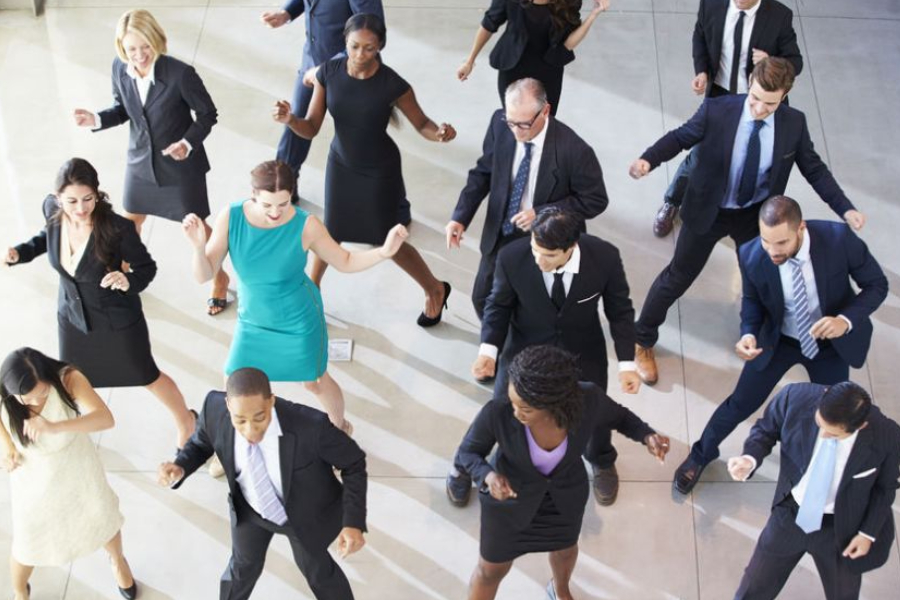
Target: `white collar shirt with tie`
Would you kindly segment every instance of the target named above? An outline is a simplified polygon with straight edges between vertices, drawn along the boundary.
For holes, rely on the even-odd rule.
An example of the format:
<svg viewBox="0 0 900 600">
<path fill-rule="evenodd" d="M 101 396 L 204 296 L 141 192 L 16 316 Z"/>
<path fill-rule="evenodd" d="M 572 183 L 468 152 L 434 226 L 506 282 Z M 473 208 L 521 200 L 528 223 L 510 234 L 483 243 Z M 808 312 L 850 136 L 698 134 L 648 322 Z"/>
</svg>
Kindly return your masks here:
<svg viewBox="0 0 900 600">
<path fill-rule="evenodd" d="M 809 230 L 805 229 L 803 233 L 803 239 L 797 254 L 793 257 L 801 262 L 801 271 L 807 294 L 807 306 L 812 324 L 822 317 L 820 304 L 813 266 L 810 257 L 810 237 Z M 800 340 L 793 287 L 793 267 L 788 260 L 778 266 L 785 304 L 781 330 L 782 334 L 795 339 Z"/>
<path fill-rule="evenodd" d="M 282 484 L 279 441 L 282 433 L 276 410 L 272 408 L 272 419 L 263 438 L 258 444 L 258 448 L 262 453 L 268 475 L 272 482 L 277 496 L 280 501 L 284 502 Z M 236 479 L 242 493 L 249 504 L 257 513 L 262 514 L 258 495 L 255 488 L 244 473 L 248 460 L 249 442 L 236 431 L 234 445 L 234 452 Z"/>
<path fill-rule="evenodd" d="M 734 49 L 734 32 L 742 10 L 736 7 L 734 0 L 731 0 L 726 13 L 721 52 L 719 60 L 719 67 L 714 83 L 728 91 L 730 87 L 731 71 Z M 756 16 L 761 3 L 760 1 L 751 8 L 742 11 L 747 14 L 744 19 L 740 55 L 740 72 L 737 79 L 737 88 L 736 93 L 741 94 L 748 92 L 748 79 L 749 75 L 746 71 L 748 55 L 753 50 L 749 48 L 750 39 Z"/>
<path fill-rule="evenodd" d="M 528 210 L 533 208 L 533 199 L 542 153 L 544 143 L 550 123 L 550 116 L 541 131 L 529 142 L 533 144 L 531 151 L 531 159 L 526 187 L 521 200 L 520 211 Z M 525 143 L 516 141 L 516 147 L 512 166 L 510 182 L 514 182 L 520 165 L 525 155 Z"/>
</svg>

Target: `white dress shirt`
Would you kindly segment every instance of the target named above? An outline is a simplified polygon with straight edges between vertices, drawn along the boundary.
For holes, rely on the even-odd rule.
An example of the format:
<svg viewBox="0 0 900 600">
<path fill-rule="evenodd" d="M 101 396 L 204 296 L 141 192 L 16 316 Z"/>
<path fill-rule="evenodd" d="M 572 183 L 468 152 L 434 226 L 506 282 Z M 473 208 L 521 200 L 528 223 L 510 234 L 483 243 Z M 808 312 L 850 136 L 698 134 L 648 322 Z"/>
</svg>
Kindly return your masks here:
<svg viewBox="0 0 900 600">
<path fill-rule="evenodd" d="M 714 83 L 728 91 L 730 87 L 731 69 L 734 51 L 734 33 L 741 11 L 732 0 L 729 4 L 726 15 L 719 66 Z M 738 75 L 736 93 L 741 94 L 748 92 L 748 79 L 749 75 L 746 71 L 748 55 L 752 50 L 749 45 L 756 14 L 760 6 L 760 1 L 751 8 L 744 10 L 746 14 L 744 18 L 740 56 L 740 71 Z"/>
<path fill-rule="evenodd" d="M 574 276 L 580 272 L 581 253 L 579 245 L 576 243 L 569 259 L 563 266 L 551 272 L 542 272 L 542 276 L 544 281 L 548 296 L 552 297 L 552 289 L 555 277 L 555 274 L 562 273 L 562 279 L 566 297 L 569 294 Z M 498 349 L 496 345 L 483 343 L 479 349 L 479 356 L 488 356 L 496 361 L 498 354 Z M 626 371 L 635 371 L 636 367 L 634 361 L 619 361 L 619 372 Z"/>
<path fill-rule="evenodd" d="M 279 443 L 282 432 L 276 410 L 272 409 L 272 419 L 266 432 L 258 447 L 262 454 L 268 475 L 274 486 L 276 495 L 280 501 L 284 502 L 282 484 Z M 243 472 L 247 464 L 247 459 L 249 448 L 249 442 L 239 433 L 235 431 L 234 452 L 236 479 L 245 498 L 249 504 L 257 513 L 261 514 L 259 498 L 254 487 Z"/>
<path fill-rule="evenodd" d="M 549 125 L 549 116 L 540 133 L 533 138 L 530 142 L 533 146 L 531 150 L 531 162 L 526 186 L 521 200 L 520 211 L 528 210 L 533 208 L 533 199 L 543 147 Z M 525 143 L 517 141 L 512 167 L 510 183 L 514 182 L 520 165 L 525 155 Z"/>
</svg>

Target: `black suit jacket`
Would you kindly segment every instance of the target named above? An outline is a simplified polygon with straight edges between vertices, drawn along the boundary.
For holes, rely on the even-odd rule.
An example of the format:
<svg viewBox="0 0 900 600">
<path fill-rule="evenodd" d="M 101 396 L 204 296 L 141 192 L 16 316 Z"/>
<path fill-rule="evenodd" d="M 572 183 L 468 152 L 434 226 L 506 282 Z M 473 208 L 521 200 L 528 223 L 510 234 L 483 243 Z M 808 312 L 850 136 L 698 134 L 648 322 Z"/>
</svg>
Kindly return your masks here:
<svg viewBox="0 0 900 600">
<path fill-rule="evenodd" d="M 593 149 L 570 128 L 551 116 L 548 122 L 532 205 L 538 211 L 541 206 L 555 205 L 574 213 L 584 221 L 600 214 L 608 206 L 608 199 L 600 166 Z M 488 195 L 488 207 L 480 245 L 482 255 L 493 252 L 500 237 L 512 185 L 512 168 L 516 146 L 515 137 L 503 120 L 504 114 L 502 108 L 493 114 L 483 144 L 483 154 L 469 173 L 467 182 L 460 195 L 451 219 L 468 227 L 484 198 Z"/>
<path fill-rule="evenodd" d="M 854 368 L 861 368 L 865 361 L 873 330 L 870 315 L 885 301 L 888 290 L 888 282 L 879 264 L 869 252 L 866 244 L 843 223 L 812 220 L 807 222 L 807 230 L 810 240 L 810 254 L 822 316 L 845 315 L 852 324 L 851 332 L 841 337 L 830 340 L 838 354 Z M 741 313 L 741 335 L 752 334 L 757 337 L 757 345 L 764 351 L 750 363 L 760 371 L 769 363 L 780 340 L 785 303 L 779 270 L 762 247 L 759 237 L 745 244 L 738 250 L 743 280 L 743 295 Z M 861 290 L 857 294 L 849 282 L 851 278 Z"/>
<path fill-rule="evenodd" d="M 682 221 L 692 230 L 701 234 L 707 232 L 715 220 L 726 191 L 735 137 L 747 95 L 729 95 L 705 100 L 690 120 L 676 129 L 669 131 L 640 156 L 654 168 L 678 155 L 682 151 L 696 146 L 696 160 L 681 209 Z M 772 164 L 769 179 L 769 195 L 779 195 L 784 193 L 793 165 L 797 165 L 801 173 L 817 193 L 840 218 L 854 207 L 814 149 L 803 113 L 782 103 L 775 113 L 775 126 Z"/>
<path fill-rule="evenodd" d="M 155 261 L 151 257 L 136 231 L 133 222 L 113 213 L 111 219 L 116 232 L 110 264 L 102 264 L 95 254 L 94 233 L 89 237 L 84 253 L 73 277 L 60 264 L 60 222 L 52 218 L 48 219 L 45 229 L 28 241 L 15 247 L 19 255 L 18 264 L 25 264 L 47 251 L 49 264 L 59 273 L 58 317 L 67 321 L 84 333 L 97 330 L 114 330 L 127 328 L 144 317 L 139 293 L 145 289 L 154 278 L 157 270 Z M 122 261 L 130 263 L 131 272 L 125 274 L 129 281 L 129 289 L 125 292 L 100 287 L 100 282 L 108 272 L 120 270 Z M 44 213 L 46 218 L 55 211 L 56 197 L 50 194 L 44 200 Z"/>
<path fill-rule="evenodd" d="M 112 62 L 112 89 L 115 105 L 100 112 L 101 130 L 130 122 L 130 135 L 128 153 L 128 168 L 136 176 L 161 186 L 175 185 L 203 177 L 210 168 L 203 142 L 217 121 L 217 110 L 202 81 L 192 66 L 166 55 L 161 55 L 155 63 L 155 83 L 150 86 L 146 102 L 142 105 L 135 81 L 127 74 L 127 65 L 117 58 Z M 160 154 L 165 148 L 184 138 L 193 148 L 186 160 L 178 161 Z M 191 116 L 192 109 L 196 114 L 196 120 Z"/>
<path fill-rule="evenodd" d="M 327 547 L 338 535 L 342 527 L 352 527 L 366 531 L 366 502 L 367 480 L 365 454 L 354 441 L 332 425 L 326 413 L 276 397 L 275 409 L 282 431 L 279 441 L 282 492 L 289 525 L 301 542 L 311 547 Z M 177 489 L 185 479 L 202 465 L 215 453 L 223 466 L 229 488 L 229 498 L 232 512 L 236 502 L 246 503 L 236 479 L 234 452 L 235 433 L 226 404 L 224 392 L 211 391 L 206 397 L 195 432 L 176 457 L 175 463 L 184 469 L 185 477 L 172 487 Z M 343 484 L 335 477 L 334 468 L 340 469 Z"/>
<path fill-rule="evenodd" d="M 517 65 L 528 42 L 528 33 L 526 21 L 525 9 L 521 0 L 492 0 L 491 5 L 485 13 L 481 26 L 492 33 L 496 33 L 503 24 L 507 23 L 506 29 L 490 54 L 490 65 L 497 70 L 509 70 Z M 577 28 L 579 24 L 567 24 L 562 30 L 551 26 L 549 38 L 549 47 L 543 58 L 548 64 L 561 67 L 574 60 L 575 56 L 573 51 L 567 49 L 563 44 L 569 35 Z M 574 7 L 577 13 L 582 4 L 582 0 L 567 0 Z"/>
<path fill-rule="evenodd" d="M 842 550 L 859 531 L 876 538 L 868 555 L 855 559 L 840 557 L 852 571 L 862 573 L 883 565 L 889 556 L 894 537 L 892 509 L 900 474 L 900 427 L 873 405 L 866 428 L 860 429 L 842 476 L 835 501 L 834 519 L 837 549 Z M 754 457 L 759 467 L 777 441 L 781 442 L 780 472 L 772 506 L 782 502 L 802 478 L 810 463 L 819 429 L 814 418 L 818 403 L 827 386 L 809 383 L 787 385 L 769 404 L 763 417 L 757 421 L 744 445 L 744 453 Z"/>
<path fill-rule="evenodd" d="M 798 76 L 803 69 L 803 61 L 792 24 L 792 11 L 776 0 L 761 0 L 755 19 L 749 42 L 749 49 L 747 57 L 746 74 L 753 71 L 752 49 L 760 49 L 772 56 L 784 58 L 791 62 Z M 708 73 L 708 83 L 706 93 L 708 97 L 719 70 L 726 16 L 730 0 L 701 0 L 693 36 L 693 58 L 695 74 Z"/>
<path fill-rule="evenodd" d="M 487 301 L 482 322 L 481 341 L 503 349 L 502 362 L 507 363 L 525 347 L 538 344 L 555 344 L 577 355 L 582 379 L 602 386 L 606 379 L 607 364 L 606 345 L 598 309 L 602 299 L 604 312 L 609 322 L 617 356 L 620 361 L 634 361 L 635 336 L 633 307 L 629 295 L 629 289 L 619 252 L 615 246 L 599 238 L 583 234 L 578 241 L 581 254 L 579 273 L 574 276 L 563 307 L 558 312 L 547 291 L 542 274 L 531 253 L 530 239 L 523 239 L 510 243 L 499 252 L 492 291 Z"/>
<path fill-rule="evenodd" d="M 581 457 L 593 432 L 598 428 L 614 429 L 634 440 L 643 443 L 644 438 L 655 432 L 650 426 L 629 410 L 611 399 L 595 385 L 584 382 L 580 384 L 583 393 L 584 407 L 582 419 L 574 430 L 568 433 L 568 445 L 564 458 L 549 476 L 545 476 L 534 467 L 530 456 L 524 425 L 514 417 L 512 404 L 504 398 L 490 401 L 481 409 L 465 435 L 458 452 L 458 459 L 482 489 L 482 519 L 503 520 L 508 521 L 508 530 L 517 531 L 527 526 L 536 513 L 545 494 L 549 493 L 558 511 L 564 515 L 581 515 L 588 496 L 588 477 Z M 484 479 L 493 470 L 507 477 L 517 496 L 514 500 L 498 501 L 485 492 Z M 499 446 L 491 464 L 486 458 L 495 446 Z"/>
</svg>

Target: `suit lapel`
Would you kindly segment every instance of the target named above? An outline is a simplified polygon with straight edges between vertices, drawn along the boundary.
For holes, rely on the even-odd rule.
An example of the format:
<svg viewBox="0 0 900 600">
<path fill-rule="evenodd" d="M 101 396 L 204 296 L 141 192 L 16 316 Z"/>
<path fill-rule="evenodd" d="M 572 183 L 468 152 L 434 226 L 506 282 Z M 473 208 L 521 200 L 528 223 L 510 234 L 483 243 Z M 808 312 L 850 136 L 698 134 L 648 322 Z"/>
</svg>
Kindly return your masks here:
<svg viewBox="0 0 900 600">
<path fill-rule="evenodd" d="M 826 313 L 827 299 L 825 295 L 826 287 L 826 269 L 827 261 L 825 244 L 821 244 L 822 240 L 813 235 L 810 227 L 807 225 L 806 232 L 810 239 L 810 258 L 813 268 L 814 277 L 816 284 L 819 303 L 820 314 L 824 316 Z"/>
<path fill-rule="evenodd" d="M 143 106 L 143 111 L 148 111 L 153 104 L 162 96 L 167 86 L 166 82 L 167 70 L 166 66 L 167 64 L 165 56 L 160 56 L 155 65 L 154 78 L 154 82 L 149 88 L 146 101 Z"/>
<path fill-rule="evenodd" d="M 75 272 L 75 276 L 83 274 L 85 270 L 89 268 L 90 262 L 88 258 L 94 251 L 94 236 L 92 232 L 89 236 L 82 254 L 76 267 Z"/>
<path fill-rule="evenodd" d="M 857 438 L 850 453 L 836 494 L 839 496 L 852 479 L 853 475 L 861 471 L 867 463 L 868 458 L 872 451 L 873 441 L 873 434 L 869 427 L 858 430 Z"/>
<path fill-rule="evenodd" d="M 219 436 L 220 440 L 218 446 L 220 450 L 220 459 L 223 469 L 229 476 L 229 483 L 233 495 L 239 488 L 236 479 L 237 475 L 236 470 L 234 451 L 235 445 L 235 430 L 230 419 L 229 414 L 226 410 L 224 415 L 220 417 L 223 423 Z"/>
<path fill-rule="evenodd" d="M 547 132 L 544 140 L 541 159 L 538 170 L 532 201 L 533 208 L 546 204 L 552 191 L 555 186 L 557 177 L 556 134 L 556 127 L 554 118 L 548 118 Z"/>
<path fill-rule="evenodd" d="M 811 414 L 810 417 L 803 419 L 803 429 L 801 454 L 801 461 L 799 466 L 801 470 L 797 480 L 798 482 L 802 476 L 808 469 L 819 433 L 819 427 Z"/>
<path fill-rule="evenodd" d="M 786 109 L 780 106 L 774 115 L 774 124 L 775 130 L 774 134 L 772 164 L 769 177 L 769 189 L 771 190 L 776 182 L 783 165 L 783 157 L 786 152 L 785 144 L 787 139 L 784 120 Z"/>
<path fill-rule="evenodd" d="M 293 468 L 293 464 L 295 453 L 296 438 L 293 434 L 286 431 L 284 425 L 286 420 L 279 410 L 278 400 L 276 400 L 275 409 L 281 425 L 282 434 L 279 439 L 279 453 L 281 473 L 283 501 L 286 506 L 289 497 L 292 480 Z"/>
<path fill-rule="evenodd" d="M 754 24 L 749 41 L 746 66 L 745 66 L 748 77 L 754 67 L 752 56 L 753 48 L 757 47 L 762 32 L 765 31 L 768 25 L 767 21 L 768 13 L 768 1 L 762 0 L 758 9 L 754 20 Z"/>
<path fill-rule="evenodd" d="M 538 298 L 542 298 L 548 310 L 555 314 L 557 310 L 547 290 L 545 281 L 542 273 L 533 260 L 528 260 L 528 264 L 524 267 L 524 280 L 526 288 L 522 294 L 523 297 Z"/>
<path fill-rule="evenodd" d="M 734 146 L 741 117 L 746 99 L 746 96 L 735 96 L 735 98 L 743 98 L 744 102 L 731 101 L 727 109 L 725 116 L 725 124 L 724 131 L 729 133 L 723 136 L 724 146 L 722 149 L 725 159 L 724 164 L 726 171 L 726 182 L 729 177 Z"/>
<path fill-rule="evenodd" d="M 516 147 L 516 144 L 514 136 L 507 126 L 499 141 L 498 156 L 499 183 L 498 188 L 498 195 L 503 201 L 503 211 L 500 216 L 501 222 L 505 221 L 506 209 L 508 205 L 513 176 L 512 169 Z"/>
<path fill-rule="evenodd" d="M 783 287 L 779 267 L 770 260 L 765 252 L 761 252 L 761 263 L 764 275 L 772 294 L 772 302 L 769 308 L 773 322 L 780 324 L 784 317 L 785 301 Z"/>
<path fill-rule="evenodd" d="M 718 62 L 722 51 L 724 30 L 728 6 L 730 0 L 720 0 L 718 3 L 714 4 L 716 13 L 711 21 L 711 42 L 710 46 L 711 56 L 714 57 L 715 65 L 715 70 L 718 71 Z M 713 83 L 711 80 L 708 87 L 711 88 Z"/>
</svg>

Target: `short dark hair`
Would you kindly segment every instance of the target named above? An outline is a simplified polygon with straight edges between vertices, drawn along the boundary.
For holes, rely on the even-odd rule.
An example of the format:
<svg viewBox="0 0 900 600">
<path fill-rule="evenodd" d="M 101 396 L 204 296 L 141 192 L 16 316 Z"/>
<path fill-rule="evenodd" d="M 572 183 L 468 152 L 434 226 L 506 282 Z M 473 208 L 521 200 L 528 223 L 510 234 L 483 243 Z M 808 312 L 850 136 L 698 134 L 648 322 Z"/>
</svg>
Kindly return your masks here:
<svg viewBox="0 0 900 600">
<path fill-rule="evenodd" d="M 579 385 L 580 371 L 575 356 L 555 346 L 549 345 L 537 345 L 528 347 L 515 356 L 508 369 L 510 383 L 524 402 L 535 409 L 546 410 L 561 428 L 571 431 L 578 425 L 583 411 L 583 396 Z"/>
<path fill-rule="evenodd" d="M 799 226 L 803 219 L 803 217 L 800 205 L 792 198 L 782 195 L 777 195 L 769 198 L 762 204 L 759 214 L 759 218 L 762 223 L 768 227 L 775 227 L 787 222 L 793 231 Z"/>
<path fill-rule="evenodd" d="M 266 191 L 272 193 L 276 193 L 282 191 L 287 191 L 293 194 L 296 181 L 296 177 L 290 167 L 284 162 L 277 160 L 270 160 L 259 164 L 251 170 L 251 186 L 254 191 Z"/>
<path fill-rule="evenodd" d="M 381 51 L 386 45 L 386 29 L 384 21 L 377 15 L 369 13 L 361 13 L 352 16 L 348 19 L 343 30 L 343 34 L 345 42 L 350 33 L 361 30 L 366 30 L 371 32 L 378 38 Z"/>
<path fill-rule="evenodd" d="M 792 88 L 795 78 L 795 69 L 792 63 L 786 59 L 779 57 L 770 56 L 761 60 L 755 66 L 750 76 L 751 85 L 755 80 L 766 92 L 772 92 L 781 91 L 786 95 Z"/>
<path fill-rule="evenodd" d="M 581 234 L 581 220 L 573 213 L 554 206 L 550 206 L 543 209 L 538 212 L 532 224 L 532 233 L 534 241 L 541 247 L 548 250 L 568 250 L 576 244 Z"/>
<path fill-rule="evenodd" d="M 261 396 L 268 399 L 272 394 L 269 378 L 263 371 L 252 367 L 245 367 L 233 371 L 228 377 L 226 384 L 226 396 L 233 397 Z"/>
<path fill-rule="evenodd" d="M 848 433 L 852 433 L 858 430 L 866 423 L 872 404 L 871 397 L 863 388 L 854 382 L 847 381 L 830 386 L 824 393 L 819 401 L 818 410 L 822 419 L 830 425 L 840 426 Z"/>
</svg>

